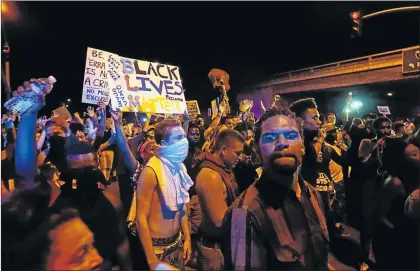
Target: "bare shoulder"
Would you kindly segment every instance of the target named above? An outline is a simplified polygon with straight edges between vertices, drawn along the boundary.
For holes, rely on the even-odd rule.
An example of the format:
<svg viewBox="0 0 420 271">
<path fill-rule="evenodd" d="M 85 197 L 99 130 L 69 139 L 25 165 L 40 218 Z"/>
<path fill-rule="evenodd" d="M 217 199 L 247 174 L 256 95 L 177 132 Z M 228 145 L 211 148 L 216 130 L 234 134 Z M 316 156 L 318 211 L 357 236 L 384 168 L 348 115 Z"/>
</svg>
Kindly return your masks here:
<svg viewBox="0 0 420 271">
<path fill-rule="evenodd" d="M 214 187 L 224 187 L 224 185 L 221 177 L 219 173 L 211 169 L 207 168 L 203 168 L 199 173 L 197 176 L 196 181 L 196 188 L 199 189 L 203 188 L 206 189 Z"/>
<path fill-rule="evenodd" d="M 137 187 L 140 188 L 154 188 L 157 184 L 157 177 L 153 169 L 149 167 L 145 167 L 142 171 L 138 179 L 138 183 Z"/>
</svg>

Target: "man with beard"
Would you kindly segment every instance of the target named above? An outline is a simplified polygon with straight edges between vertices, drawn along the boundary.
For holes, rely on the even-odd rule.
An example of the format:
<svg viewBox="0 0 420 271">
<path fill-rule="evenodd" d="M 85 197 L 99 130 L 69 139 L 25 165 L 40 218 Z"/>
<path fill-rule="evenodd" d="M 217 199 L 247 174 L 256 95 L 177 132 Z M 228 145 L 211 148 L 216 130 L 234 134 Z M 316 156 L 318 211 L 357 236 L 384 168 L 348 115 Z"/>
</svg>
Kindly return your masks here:
<svg viewBox="0 0 420 271">
<path fill-rule="evenodd" d="M 377 149 L 383 147 L 384 143 L 384 137 L 387 137 L 391 136 L 392 124 L 391 120 L 386 117 L 379 117 L 373 121 L 373 129 L 375 133 L 376 137 L 372 139 L 363 139 L 359 147 L 359 157 L 363 162 L 368 163 L 374 163 L 377 159 Z"/>
<path fill-rule="evenodd" d="M 327 122 L 330 123 L 332 123 L 335 127 L 336 123 L 336 117 L 334 113 L 329 113 L 327 117 Z"/>
<path fill-rule="evenodd" d="M 195 168 L 193 167 L 195 160 L 195 158 L 201 154 L 202 153 L 201 148 L 202 142 L 199 127 L 194 124 L 195 123 L 189 123 L 188 129 L 187 138 L 189 142 L 189 148 L 188 155 L 184 163 L 187 169 L 187 171 L 192 179 L 195 180 L 196 175 Z"/>
<path fill-rule="evenodd" d="M 198 238 L 197 234 L 201 221 L 201 210 L 199 200 L 196 192 L 195 185 L 190 188 L 189 192 L 191 199 L 189 203 L 188 202 L 189 217 L 192 245 L 192 256 L 190 261 L 189 266 L 194 268 L 197 264 L 197 252 Z M 189 122 L 188 127 L 187 138 L 189 142 L 189 148 L 188 155 L 184 163 L 186 167 L 188 173 L 191 177 L 194 182 L 196 177 L 198 167 L 196 167 L 197 157 L 202 153 L 201 149 L 202 143 L 199 127 L 194 123 Z"/>
<path fill-rule="evenodd" d="M 290 110 L 294 112 L 297 116 L 303 120 L 305 155 L 303 156 L 301 172 L 303 178 L 317 189 L 320 193 L 326 209 L 325 211 L 328 216 L 329 209 L 329 196 L 333 191 L 333 185 L 330 173 L 329 166 L 331 155 L 336 152 L 325 143 L 326 134 L 325 130 L 320 127 L 321 123 L 317 106 L 313 97 L 296 101 L 290 106 Z"/>
<path fill-rule="evenodd" d="M 225 212 L 237 197 L 238 186 L 232 170 L 240 158 L 242 154 L 244 146 L 244 139 L 236 130 L 226 129 L 217 136 L 214 153 L 210 149 L 197 159 L 201 162 L 199 166 L 200 170 L 196 179 L 196 189 L 200 204 L 202 213 L 202 220 L 200 225 L 198 234 L 200 237 L 198 249 L 199 270 L 223 270 L 223 257 L 221 249 L 222 240 L 221 229 L 222 222 Z"/>
<path fill-rule="evenodd" d="M 369 250 L 372 236 L 375 228 L 375 224 L 373 220 L 372 213 L 375 208 L 380 196 L 377 192 L 377 187 L 385 182 L 385 172 L 381 172 L 381 158 L 380 156 L 384 147 L 386 138 L 391 136 L 391 132 L 392 124 L 391 120 L 385 117 L 379 117 L 373 121 L 373 127 L 376 137 L 372 139 L 363 139 L 360 144 L 358 152 L 358 155 L 362 163 L 361 168 L 364 174 L 360 176 L 361 190 L 361 204 L 357 210 L 362 213 L 362 223 L 360 232 L 361 254 L 361 259 L 360 270 L 365 270 L 369 269 Z"/>
<path fill-rule="evenodd" d="M 248 122 L 243 122 L 235 126 L 235 130 L 241 133 L 241 135 L 245 138 L 244 151 L 242 158 L 237 164 L 234 169 L 235 177 L 237 181 L 238 179 L 239 194 L 246 190 L 250 185 L 260 177 L 257 169 L 261 170 L 261 164 L 258 158 L 258 156 L 254 147 L 254 133 L 255 127 L 252 123 Z"/>
<path fill-rule="evenodd" d="M 334 188 L 336 192 L 336 196 L 331 206 L 332 210 L 333 219 L 335 223 L 335 229 L 337 234 L 341 234 L 343 236 L 349 236 L 350 234 L 346 232 L 340 222 L 346 222 L 346 218 L 345 205 L 346 201 L 345 190 L 345 183 L 347 183 L 348 176 L 347 147 L 339 136 L 341 136 L 341 132 L 332 124 L 334 123 L 329 123 L 324 126 L 327 134 L 325 141 L 328 145 L 327 146 L 334 149 L 335 153 L 339 156 L 334 160 L 340 160 L 341 163 L 338 163 L 332 159 L 330 160 L 329 167 L 332 179 L 334 184 Z"/>
<path fill-rule="evenodd" d="M 188 141 L 185 137 L 185 133 L 178 121 L 166 119 L 156 125 L 155 139 L 158 145 L 156 156 L 152 157 L 142 171 L 138 180 L 136 197 L 137 207 L 136 223 L 139 238 L 144 250 L 149 268 L 154 271 L 160 260 L 181 269 L 185 268 L 183 263 L 188 261 L 191 255 L 191 244 L 186 203 L 190 202 L 188 191 L 193 184 L 183 163 L 188 153 Z M 185 240 L 182 244 L 182 232 Z"/>
<path fill-rule="evenodd" d="M 257 124 L 256 133 L 256 141 L 263 165 L 263 174 L 259 181 L 254 183 L 238 198 L 226 213 L 223 224 L 223 229 L 225 245 L 225 262 L 227 270 L 328 270 L 328 232 L 322 205 L 322 201 L 318 192 L 299 175 L 298 167 L 302 164 L 302 156 L 305 150 L 301 134 L 301 122 L 287 107 L 279 106 L 270 109 L 265 112 Z"/>
</svg>

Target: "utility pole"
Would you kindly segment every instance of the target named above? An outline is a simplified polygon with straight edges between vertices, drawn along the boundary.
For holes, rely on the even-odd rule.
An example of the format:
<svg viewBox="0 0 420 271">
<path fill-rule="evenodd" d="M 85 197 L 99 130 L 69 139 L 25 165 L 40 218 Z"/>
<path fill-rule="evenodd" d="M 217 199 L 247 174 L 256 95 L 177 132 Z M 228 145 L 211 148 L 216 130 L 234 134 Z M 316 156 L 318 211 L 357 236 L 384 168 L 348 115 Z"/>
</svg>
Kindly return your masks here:
<svg viewBox="0 0 420 271">
<path fill-rule="evenodd" d="M 5 87 L 6 100 L 9 100 L 11 97 L 11 92 L 10 85 L 11 87 L 10 76 L 10 48 L 6 40 L 3 46 L 3 50 L 2 50 L 5 62 L 4 71 L 2 71 L 2 81 Z"/>
<path fill-rule="evenodd" d="M 354 24 L 352 28 L 354 32 L 351 37 L 361 36 L 362 32 L 362 20 L 370 19 L 370 18 L 385 14 L 398 12 L 419 11 L 420 11 L 420 6 L 409 6 L 407 7 L 394 8 L 375 12 L 370 14 L 364 15 L 359 11 L 355 11 L 350 13 L 350 16 L 353 21 Z"/>
</svg>

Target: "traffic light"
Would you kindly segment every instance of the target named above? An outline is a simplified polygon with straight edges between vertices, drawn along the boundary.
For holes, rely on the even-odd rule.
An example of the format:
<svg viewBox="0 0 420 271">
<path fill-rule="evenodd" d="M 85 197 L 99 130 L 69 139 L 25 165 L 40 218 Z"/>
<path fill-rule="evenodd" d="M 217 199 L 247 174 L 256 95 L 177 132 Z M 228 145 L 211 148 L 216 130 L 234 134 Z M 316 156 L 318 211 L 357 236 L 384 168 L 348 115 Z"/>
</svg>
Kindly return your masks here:
<svg viewBox="0 0 420 271">
<path fill-rule="evenodd" d="M 361 36 L 362 34 L 362 22 L 361 13 L 358 11 L 354 12 L 352 12 L 351 11 L 350 16 L 353 21 L 352 33 L 352 37 Z"/>
</svg>

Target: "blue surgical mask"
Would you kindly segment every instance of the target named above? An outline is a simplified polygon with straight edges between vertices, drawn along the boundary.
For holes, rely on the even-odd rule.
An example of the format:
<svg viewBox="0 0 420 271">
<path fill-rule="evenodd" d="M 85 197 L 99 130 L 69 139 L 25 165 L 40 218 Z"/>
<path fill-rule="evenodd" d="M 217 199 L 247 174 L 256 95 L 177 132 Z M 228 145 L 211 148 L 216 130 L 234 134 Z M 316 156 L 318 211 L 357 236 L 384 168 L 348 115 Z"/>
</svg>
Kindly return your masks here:
<svg viewBox="0 0 420 271">
<path fill-rule="evenodd" d="M 159 146 L 157 150 L 157 155 L 162 157 L 175 164 L 182 163 L 186 158 L 188 154 L 189 144 L 187 139 L 183 137 L 183 139 L 174 144 L 165 146 Z"/>
</svg>

